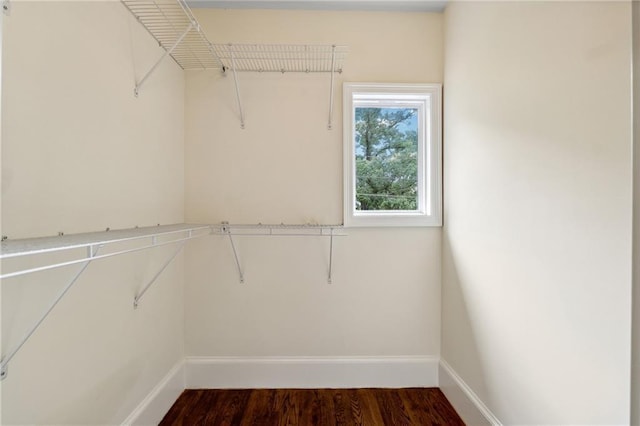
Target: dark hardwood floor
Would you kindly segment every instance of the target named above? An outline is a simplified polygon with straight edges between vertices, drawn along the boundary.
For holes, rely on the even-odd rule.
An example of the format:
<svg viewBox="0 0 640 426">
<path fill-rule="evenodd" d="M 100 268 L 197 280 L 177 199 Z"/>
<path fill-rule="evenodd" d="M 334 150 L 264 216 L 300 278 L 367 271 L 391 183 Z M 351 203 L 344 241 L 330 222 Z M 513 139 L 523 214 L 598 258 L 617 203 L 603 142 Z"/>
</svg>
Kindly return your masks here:
<svg viewBox="0 0 640 426">
<path fill-rule="evenodd" d="M 436 388 L 407 388 L 403 389 L 316 389 L 312 390 L 292 389 L 207 390 L 185 390 L 161 422 L 160 426 L 179 425 L 254 425 L 258 426 L 365 425 L 388 425 L 392 426 L 413 425 L 430 425 L 455 426 L 464 424 L 440 390 Z"/>
</svg>

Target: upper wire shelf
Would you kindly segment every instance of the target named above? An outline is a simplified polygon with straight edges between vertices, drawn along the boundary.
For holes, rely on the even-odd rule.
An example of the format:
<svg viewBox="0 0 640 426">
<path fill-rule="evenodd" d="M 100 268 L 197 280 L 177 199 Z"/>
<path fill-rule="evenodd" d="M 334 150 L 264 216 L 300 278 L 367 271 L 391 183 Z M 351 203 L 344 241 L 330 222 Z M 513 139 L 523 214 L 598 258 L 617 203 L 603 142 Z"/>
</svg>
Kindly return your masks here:
<svg viewBox="0 0 640 426">
<path fill-rule="evenodd" d="M 348 50 L 347 46 L 326 45 L 267 44 L 212 44 L 212 49 L 221 62 L 224 69 L 230 69 L 242 72 L 335 72 L 341 73 Z"/>
<path fill-rule="evenodd" d="M 185 69 L 198 69 L 221 68 L 222 65 L 211 49 L 211 44 L 201 30 L 197 21 L 184 0 L 121 0 L 124 5 L 170 55 L 178 65 Z"/>
<path fill-rule="evenodd" d="M 120 0 L 124 5 L 156 40 L 165 52 L 157 61 L 136 83 L 133 94 L 138 97 L 140 89 L 166 57 L 171 56 L 178 65 L 184 69 L 214 69 L 231 70 L 233 74 L 241 128 L 245 127 L 243 110 L 236 72 L 279 72 L 330 73 L 330 81 L 328 129 L 332 129 L 333 102 L 334 96 L 334 73 L 341 73 L 348 50 L 347 46 L 329 45 L 260 44 L 211 44 L 204 34 L 185 0 Z"/>
</svg>

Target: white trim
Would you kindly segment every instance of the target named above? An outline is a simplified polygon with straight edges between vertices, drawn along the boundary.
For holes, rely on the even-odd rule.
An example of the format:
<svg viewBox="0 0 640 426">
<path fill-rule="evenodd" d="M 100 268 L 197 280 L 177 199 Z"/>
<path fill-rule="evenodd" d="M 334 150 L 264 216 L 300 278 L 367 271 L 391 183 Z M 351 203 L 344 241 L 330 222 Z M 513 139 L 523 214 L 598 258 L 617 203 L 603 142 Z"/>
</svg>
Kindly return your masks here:
<svg viewBox="0 0 640 426">
<path fill-rule="evenodd" d="M 175 402 L 186 387 L 185 386 L 185 364 L 184 360 L 180 360 L 140 403 L 121 425 L 126 426 L 138 426 L 157 425 Z"/>
<path fill-rule="evenodd" d="M 382 357 L 188 357 L 178 362 L 138 405 L 121 425 L 126 426 L 157 425 L 185 389 L 258 388 L 351 388 L 374 387 L 396 388 L 407 387 L 439 387 L 467 425 L 503 426 L 498 419 L 447 362 L 434 356 L 386 356 Z"/>
<path fill-rule="evenodd" d="M 427 356 L 400 356 L 396 357 L 186 357 L 186 388 L 194 389 L 201 388 L 317 388 L 400 387 L 438 387 L 438 358 Z"/>
<path fill-rule="evenodd" d="M 466 424 L 471 425 L 485 425 L 502 426 L 502 424 L 498 419 L 466 383 L 445 360 L 440 359 L 439 378 L 439 386 L 441 390 Z"/>
</svg>

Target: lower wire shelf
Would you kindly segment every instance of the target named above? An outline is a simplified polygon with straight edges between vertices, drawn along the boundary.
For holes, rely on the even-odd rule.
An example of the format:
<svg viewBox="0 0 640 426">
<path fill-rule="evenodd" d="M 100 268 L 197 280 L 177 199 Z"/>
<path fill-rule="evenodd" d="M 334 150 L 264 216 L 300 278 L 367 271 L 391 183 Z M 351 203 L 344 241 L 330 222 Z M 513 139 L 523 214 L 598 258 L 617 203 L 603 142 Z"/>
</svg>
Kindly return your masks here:
<svg viewBox="0 0 640 426">
<path fill-rule="evenodd" d="M 72 259 L 30 268 L 17 269 L 0 275 L 1 280 L 78 264 L 80 268 L 58 294 L 54 300 L 16 346 L 0 359 L 0 380 L 5 379 L 8 373 L 8 364 L 35 332 L 93 261 L 171 244 L 179 244 L 178 248 L 153 277 L 134 298 L 133 304 L 135 309 L 144 295 L 166 268 L 180 252 L 188 240 L 210 235 L 212 228 L 207 225 L 175 224 L 149 227 L 87 233 L 15 240 L 2 240 L 0 258 L 3 262 L 3 273 L 7 262 L 14 259 L 46 254 L 65 252 Z M 104 253 L 105 247 L 116 247 L 112 252 Z M 132 247 L 122 249 L 117 247 L 124 244 Z"/>
<path fill-rule="evenodd" d="M 240 283 L 244 283 L 244 274 L 239 259 L 233 236 L 270 236 L 293 237 L 329 237 L 329 252 L 328 283 L 332 284 L 333 250 L 333 237 L 346 236 L 343 225 L 328 225 L 306 224 L 298 225 L 276 224 L 257 224 L 253 225 L 241 224 L 231 224 L 227 222 L 223 222 L 213 228 L 213 233 L 228 236 L 233 253 L 239 277 Z"/>
<path fill-rule="evenodd" d="M 243 224 L 235 225 L 224 222 L 219 224 L 183 224 L 161 225 L 128 229 L 95 232 L 13 240 L 3 239 L 0 248 L 0 260 L 3 264 L 1 280 L 78 264 L 80 268 L 48 307 L 44 313 L 29 330 L 16 346 L 0 358 L 0 381 L 7 377 L 9 363 L 67 293 L 93 261 L 168 245 L 178 245 L 171 255 L 134 298 L 132 307 L 137 308 L 141 300 L 149 289 L 169 265 L 178 255 L 189 240 L 211 235 L 221 235 L 229 237 L 241 282 L 245 282 L 234 241 L 232 236 L 264 236 L 329 237 L 329 259 L 328 282 L 332 282 L 333 237 L 346 236 L 342 225 L 317 225 L 313 224 L 295 225 L 265 225 L 261 224 L 249 225 Z M 9 272 L 5 272 L 5 263 L 15 259 L 61 252 L 67 253 L 71 259 L 29 268 L 16 268 Z"/>
</svg>

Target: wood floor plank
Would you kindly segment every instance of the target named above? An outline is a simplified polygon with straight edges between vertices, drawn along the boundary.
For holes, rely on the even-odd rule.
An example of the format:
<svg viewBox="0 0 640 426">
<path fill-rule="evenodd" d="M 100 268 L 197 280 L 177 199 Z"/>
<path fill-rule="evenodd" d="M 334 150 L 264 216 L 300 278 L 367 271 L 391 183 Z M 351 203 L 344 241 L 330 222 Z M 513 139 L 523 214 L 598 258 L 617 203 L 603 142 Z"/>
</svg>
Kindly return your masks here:
<svg viewBox="0 0 640 426">
<path fill-rule="evenodd" d="M 278 389 L 274 391 L 276 396 L 273 407 L 274 412 L 279 414 L 277 417 L 278 420 L 276 424 L 279 426 L 298 426 L 298 421 L 297 402 L 293 397 L 291 389 Z"/>
<path fill-rule="evenodd" d="M 351 421 L 348 425 L 363 426 L 371 425 L 373 421 L 372 418 L 372 410 L 366 400 L 361 397 L 363 394 L 356 389 L 353 389 L 346 391 L 349 397 Z"/>
<path fill-rule="evenodd" d="M 299 424 L 304 425 L 315 425 L 319 424 L 320 414 L 320 407 L 319 390 L 293 390 L 293 397 L 299 401 Z"/>
<path fill-rule="evenodd" d="M 384 424 L 377 399 L 372 389 L 356 389 L 355 393 L 362 410 L 363 417 L 362 418 L 362 426 L 382 425 Z"/>
<path fill-rule="evenodd" d="M 237 426 L 428 426 L 465 426 L 462 421 L 441 391 L 436 388 L 408 388 L 402 389 L 260 389 L 234 390 L 185 390 L 162 420 L 160 426 Z"/>
<path fill-rule="evenodd" d="M 433 408 L 429 402 L 427 393 L 423 395 L 415 389 L 401 389 L 399 391 L 407 408 L 412 424 L 418 424 L 428 426 L 435 426 L 438 421 L 434 416 Z M 427 403 L 423 402 L 427 398 Z"/>
<path fill-rule="evenodd" d="M 243 414 L 243 419 L 240 424 L 246 426 L 272 425 L 277 423 L 276 416 L 278 415 L 274 410 L 273 406 L 274 406 L 275 393 L 270 390 L 264 389 L 256 389 L 251 391 L 251 396 L 247 405 L 247 411 Z"/>
<path fill-rule="evenodd" d="M 183 409 L 184 415 L 178 416 L 176 425 L 185 426 L 197 424 L 204 424 L 204 419 L 208 411 L 206 407 L 210 406 L 215 404 L 215 400 L 218 395 L 217 393 L 212 393 L 205 390 L 195 390 L 191 404 L 185 401 Z"/>
<path fill-rule="evenodd" d="M 337 389 L 333 389 L 324 391 L 331 400 L 333 409 L 329 420 L 331 425 L 340 426 L 344 426 L 350 424 L 354 424 L 348 421 L 352 418 L 351 411 L 351 399 L 347 390 Z"/>
<path fill-rule="evenodd" d="M 261 396 L 259 390 L 249 390 L 250 394 L 239 424 L 242 426 L 249 426 L 258 425 L 262 423 L 260 421 L 263 416 L 264 405 L 261 400 Z"/>
<path fill-rule="evenodd" d="M 320 401 L 320 412 L 319 423 L 316 424 L 320 425 L 335 426 L 336 424 L 335 413 L 335 407 L 334 394 L 333 390 L 327 389 L 320 389 L 318 393 Z"/>
<path fill-rule="evenodd" d="M 206 416 L 205 424 L 219 425 L 224 426 L 239 425 L 242 418 L 251 392 L 250 390 L 230 390 L 228 391 L 218 391 L 220 400 L 217 405 L 212 404 L 209 406 L 215 406 L 219 408 L 216 410 L 209 410 L 211 415 Z"/>
<path fill-rule="evenodd" d="M 396 400 L 393 399 L 393 395 L 397 394 L 397 390 L 385 389 L 374 389 L 372 391 L 377 399 L 379 408 L 383 419 L 383 424 L 398 426 L 410 426 L 410 421 L 404 412 L 399 407 Z"/>
</svg>

